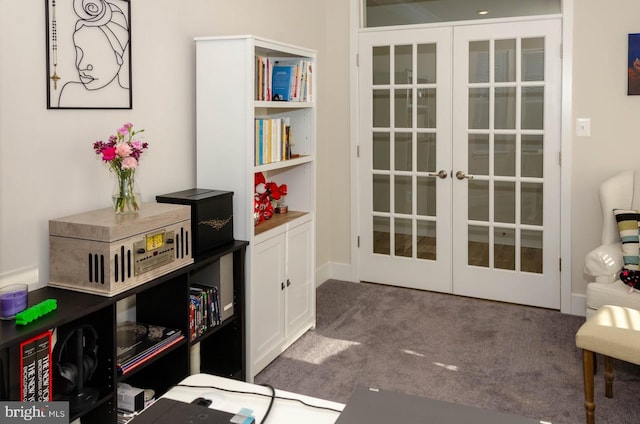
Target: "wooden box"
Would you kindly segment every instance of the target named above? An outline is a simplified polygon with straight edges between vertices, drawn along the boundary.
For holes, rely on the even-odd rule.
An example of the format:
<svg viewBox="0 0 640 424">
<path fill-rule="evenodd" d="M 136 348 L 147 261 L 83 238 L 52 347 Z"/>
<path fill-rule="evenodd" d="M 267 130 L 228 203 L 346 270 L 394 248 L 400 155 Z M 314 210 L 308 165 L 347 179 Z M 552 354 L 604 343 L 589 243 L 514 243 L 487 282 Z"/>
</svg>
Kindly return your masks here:
<svg viewBox="0 0 640 424">
<path fill-rule="evenodd" d="M 220 246 L 233 242 L 233 192 L 208 189 L 193 188 L 186 190 L 157 196 L 156 201 L 165 203 L 190 205 L 191 209 L 191 216 L 193 236 L 192 241 L 192 248 L 194 259 Z"/>
<path fill-rule="evenodd" d="M 190 210 L 188 206 L 152 203 L 142 203 L 138 213 L 130 215 L 116 215 L 112 207 L 51 220 L 49 224 L 50 280 L 48 285 L 107 296 L 112 296 L 149 281 L 193 262 L 190 246 L 191 228 Z"/>
</svg>

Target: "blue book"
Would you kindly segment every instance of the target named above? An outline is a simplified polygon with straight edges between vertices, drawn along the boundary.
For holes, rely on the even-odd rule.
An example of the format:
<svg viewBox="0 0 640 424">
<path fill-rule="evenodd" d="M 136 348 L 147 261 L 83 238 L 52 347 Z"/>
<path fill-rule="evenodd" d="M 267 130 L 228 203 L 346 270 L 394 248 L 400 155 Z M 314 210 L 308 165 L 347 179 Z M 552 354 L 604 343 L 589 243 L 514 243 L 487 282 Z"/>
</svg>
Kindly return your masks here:
<svg viewBox="0 0 640 424">
<path fill-rule="evenodd" d="M 273 67 L 272 74 L 272 100 L 283 101 L 289 101 L 291 96 L 290 92 L 293 73 L 293 67 L 288 65 L 277 65 Z"/>
</svg>

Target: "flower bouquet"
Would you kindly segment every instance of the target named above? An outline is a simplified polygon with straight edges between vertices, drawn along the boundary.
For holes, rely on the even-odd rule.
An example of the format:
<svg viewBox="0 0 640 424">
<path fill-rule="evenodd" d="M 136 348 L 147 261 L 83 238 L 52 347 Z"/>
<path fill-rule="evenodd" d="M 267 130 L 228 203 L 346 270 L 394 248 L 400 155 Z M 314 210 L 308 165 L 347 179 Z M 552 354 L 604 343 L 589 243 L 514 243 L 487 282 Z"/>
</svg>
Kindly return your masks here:
<svg viewBox="0 0 640 424">
<path fill-rule="evenodd" d="M 96 154 L 100 156 L 103 161 L 109 165 L 109 170 L 115 174 L 117 178 L 117 183 L 112 197 L 114 210 L 118 214 L 135 213 L 139 210 L 140 204 L 139 194 L 135 189 L 135 172 L 138 166 L 142 154 L 148 147 L 148 143 L 133 139 L 135 136 L 145 130 L 133 130 L 133 125 L 130 123 L 125 123 L 122 127 L 118 129 L 116 135 L 110 135 L 107 142 L 101 141 L 94 142 L 93 147 Z"/>
</svg>

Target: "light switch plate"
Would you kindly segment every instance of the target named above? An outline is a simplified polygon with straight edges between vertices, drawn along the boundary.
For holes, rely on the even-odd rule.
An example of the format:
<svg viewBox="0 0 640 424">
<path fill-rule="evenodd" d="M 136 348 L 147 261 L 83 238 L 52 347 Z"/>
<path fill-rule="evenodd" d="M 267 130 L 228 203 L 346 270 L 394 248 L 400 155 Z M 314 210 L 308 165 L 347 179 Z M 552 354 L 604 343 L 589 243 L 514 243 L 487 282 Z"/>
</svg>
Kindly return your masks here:
<svg viewBox="0 0 640 424">
<path fill-rule="evenodd" d="M 590 136 L 590 127 L 591 121 L 590 123 L 590 118 L 577 118 L 576 121 L 576 136 Z"/>
</svg>

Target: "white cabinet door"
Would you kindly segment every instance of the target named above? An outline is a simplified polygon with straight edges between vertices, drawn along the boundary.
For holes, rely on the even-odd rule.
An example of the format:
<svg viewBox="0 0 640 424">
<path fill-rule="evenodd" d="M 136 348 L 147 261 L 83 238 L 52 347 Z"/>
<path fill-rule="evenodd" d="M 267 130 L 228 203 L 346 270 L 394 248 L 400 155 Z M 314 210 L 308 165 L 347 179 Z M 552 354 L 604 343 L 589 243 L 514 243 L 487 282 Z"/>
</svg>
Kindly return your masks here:
<svg viewBox="0 0 640 424">
<path fill-rule="evenodd" d="M 313 295 L 312 290 L 314 289 L 312 263 L 313 252 L 312 237 L 312 222 L 308 222 L 288 230 L 287 238 L 286 287 L 285 291 L 286 301 L 286 338 L 297 337 L 296 333 L 307 329 L 309 322 L 313 320 L 314 312 Z"/>
<path fill-rule="evenodd" d="M 250 306 L 250 337 L 252 368 L 256 370 L 262 369 L 280 353 L 285 340 L 284 320 L 285 314 L 284 304 L 285 264 L 285 236 L 283 234 L 264 241 L 254 246 L 252 260 L 253 266 Z"/>
</svg>

